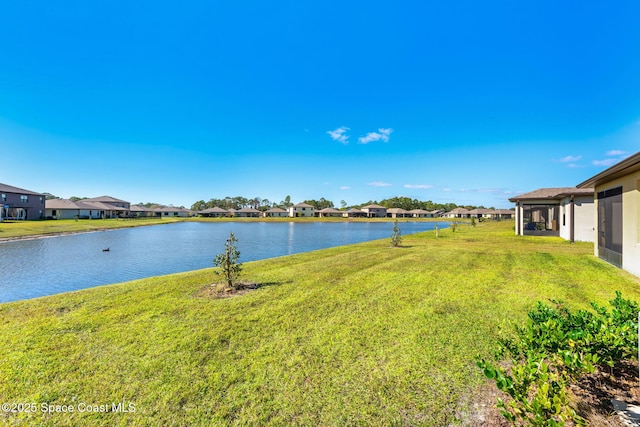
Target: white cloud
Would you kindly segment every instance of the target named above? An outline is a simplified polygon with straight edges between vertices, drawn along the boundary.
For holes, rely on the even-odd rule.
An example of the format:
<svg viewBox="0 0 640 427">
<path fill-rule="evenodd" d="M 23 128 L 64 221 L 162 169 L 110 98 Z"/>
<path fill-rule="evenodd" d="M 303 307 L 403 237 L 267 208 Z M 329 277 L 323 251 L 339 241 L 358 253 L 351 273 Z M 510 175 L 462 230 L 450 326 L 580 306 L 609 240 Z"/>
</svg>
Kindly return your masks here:
<svg viewBox="0 0 640 427">
<path fill-rule="evenodd" d="M 392 184 L 378 181 L 374 182 L 370 182 L 368 185 L 370 186 L 379 187 L 385 187 L 392 186 Z"/>
<path fill-rule="evenodd" d="M 363 144 L 367 144 L 371 142 L 382 140 L 384 142 L 388 142 L 390 138 L 390 134 L 393 132 L 393 128 L 379 128 L 377 132 L 369 132 L 366 136 L 358 138 L 359 143 Z"/>
<path fill-rule="evenodd" d="M 568 155 L 570 156 L 566 156 L 560 159 L 559 160 L 559 161 L 564 163 L 573 162 L 579 161 L 582 157 L 581 155 L 575 156 L 574 156 Z"/>
<path fill-rule="evenodd" d="M 404 188 L 413 189 L 429 189 L 434 187 L 432 185 L 420 184 L 406 184 L 405 183 Z"/>
<path fill-rule="evenodd" d="M 334 141 L 337 141 L 347 145 L 349 136 L 345 134 L 349 129 L 350 128 L 346 127 L 343 126 L 331 131 L 327 131 L 327 132 Z"/>
<path fill-rule="evenodd" d="M 352 188 L 349 186 L 345 186 L 347 185 L 339 187 L 340 190 L 349 190 Z"/>
<path fill-rule="evenodd" d="M 606 151 L 606 156 L 621 156 L 626 154 L 626 152 L 621 150 L 611 150 L 607 152 Z"/>
<path fill-rule="evenodd" d="M 443 188 L 443 191 L 449 192 L 452 190 L 449 188 Z"/>
<path fill-rule="evenodd" d="M 610 158 L 608 159 L 598 160 L 594 160 L 593 163 L 596 166 L 610 166 L 618 162 L 619 161 L 618 159 Z"/>
<path fill-rule="evenodd" d="M 582 166 L 574 163 L 571 163 L 567 164 L 567 167 L 572 168 L 580 168 L 584 166 Z"/>
</svg>

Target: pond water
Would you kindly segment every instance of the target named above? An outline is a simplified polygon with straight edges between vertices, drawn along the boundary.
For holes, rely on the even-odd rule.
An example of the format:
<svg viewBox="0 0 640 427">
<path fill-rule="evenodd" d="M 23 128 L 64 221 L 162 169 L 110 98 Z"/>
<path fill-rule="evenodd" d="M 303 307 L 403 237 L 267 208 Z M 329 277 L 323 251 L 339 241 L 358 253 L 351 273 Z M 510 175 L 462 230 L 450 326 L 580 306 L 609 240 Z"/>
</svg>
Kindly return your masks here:
<svg viewBox="0 0 640 427">
<path fill-rule="evenodd" d="M 168 224 L 0 243 L 0 302 L 13 301 L 148 277 L 211 267 L 213 258 L 224 250 L 224 244 L 231 231 L 238 239 L 237 247 L 241 253 L 240 261 L 245 262 L 378 239 L 390 238 L 393 226 L 392 222 L 311 222 L 307 223 L 233 222 L 216 223 L 182 222 Z M 432 230 L 435 222 L 400 222 L 399 226 L 403 235 Z M 448 223 L 440 223 L 439 227 L 444 228 Z"/>
</svg>

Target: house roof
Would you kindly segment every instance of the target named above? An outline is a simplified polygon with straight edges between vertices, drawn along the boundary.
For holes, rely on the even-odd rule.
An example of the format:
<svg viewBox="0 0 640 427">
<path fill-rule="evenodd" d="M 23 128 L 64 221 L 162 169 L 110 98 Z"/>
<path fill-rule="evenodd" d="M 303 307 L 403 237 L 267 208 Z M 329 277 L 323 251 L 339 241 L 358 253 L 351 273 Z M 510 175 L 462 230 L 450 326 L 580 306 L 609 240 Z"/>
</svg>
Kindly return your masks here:
<svg viewBox="0 0 640 427">
<path fill-rule="evenodd" d="M 323 209 L 318 211 L 318 212 L 323 213 L 341 213 L 343 212 L 334 208 L 325 208 Z"/>
<path fill-rule="evenodd" d="M 509 214 L 515 214 L 515 210 L 499 209 L 494 212 L 496 214 L 502 214 L 500 215 Z"/>
<path fill-rule="evenodd" d="M 386 209 L 385 207 L 375 204 L 371 204 L 366 206 L 365 206 L 360 209 Z"/>
<path fill-rule="evenodd" d="M 127 208 L 118 207 L 100 202 L 88 202 L 86 198 L 75 202 L 68 199 L 52 199 L 50 200 L 45 200 L 45 209 L 73 209 L 96 210 L 119 211 L 127 211 Z"/>
<path fill-rule="evenodd" d="M 236 210 L 236 212 L 243 213 L 260 213 L 260 211 L 251 207 L 246 207 L 238 210 Z"/>
<path fill-rule="evenodd" d="M 68 199 L 51 199 L 49 200 L 45 200 L 45 209 L 80 209 L 77 203 L 73 202 Z"/>
<path fill-rule="evenodd" d="M 228 213 L 228 211 L 219 207 L 213 207 L 211 208 L 210 208 L 200 211 L 200 213 Z"/>
<path fill-rule="evenodd" d="M 18 193 L 26 195 L 35 195 L 42 196 L 43 194 L 20 188 L 0 183 L 0 190 L 1 192 L 10 193 Z"/>
<path fill-rule="evenodd" d="M 414 214 L 430 214 L 433 212 L 426 211 L 428 210 L 418 209 L 414 209 L 407 212 Z"/>
<path fill-rule="evenodd" d="M 593 187 L 612 180 L 640 170 L 640 151 L 630 156 L 605 170 L 581 183 L 576 187 L 580 188 Z"/>
<path fill-rule="evenodd" d="M 129 203 L 129 202 L 119 199 L 106 195 L 105 196 L 101 196 L 93 198 L 83 199 L 83 201 L 88 202 L 92 202 L 113 203 Z"/>
<path fill-rule="evenodd" d="M 530 200 L 534 199 L 539 200 L 558 200 L 571 195 L 593 195 L 595 189 L 590 188 L 562 187 L 560 188 L 543 188 L 516 196 L 509 199 L 509 201 L 514 202 L 522 200 Z"/>
<path fill-rule="evenodd" d="M 452 210 L 448 213 L 459 214 L 463 214 L 470 213 L 470 211 L 468 209 L 464 208 L 456 208 Z"/>
<path fill-rule="evenodd" d="M 352 208 L 348 210 L 347 213 L 360 213 L 364 214 L 365 212 L 359 209 L 356 208 Z"/>
<path fill-rule="evenodd" d="M 483 208 L 477 208 L 469 211 L 470 214 L 490 214 L 494 213 L 494 210 Z"/>
<path fill-rule="evenodd" d="M 286 213 L 287 211 L 283 209 L 275 207 L 270 209 L 264 212 L 269 213 Z"/>
<path fill-rule="evenodd" d="M 304 203 L 299 203 L 293 206 L 294 208 L 296 207 L 313 208 L 315 208 L 312 205 Z"/>
<path fill-rule="evenodd" d="M 386 210 L 388 211 L 386 212 L 391 213 L 397 213 L 395 214 L 402 213 L 406 213 L 410 212 L 406 210 L 401 208 L 390 208 Z"/>
</svg>

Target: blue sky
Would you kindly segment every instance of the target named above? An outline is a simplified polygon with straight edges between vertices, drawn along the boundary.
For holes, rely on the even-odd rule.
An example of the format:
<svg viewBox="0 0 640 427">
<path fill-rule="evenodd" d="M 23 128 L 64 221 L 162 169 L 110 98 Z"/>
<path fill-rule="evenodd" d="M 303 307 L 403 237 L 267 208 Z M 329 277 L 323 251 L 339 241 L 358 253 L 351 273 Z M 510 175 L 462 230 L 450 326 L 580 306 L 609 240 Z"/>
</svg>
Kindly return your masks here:
<svg viewBox="0 0 640 427">
<path fill-rule="evenodd" d="M 197 200 L 239 195 L 281 201 L 289 194 L 293 202 L 323 198 L 355 204 L 399 195 L 439 202 L 508 207 L 510 196 L 542 187 L 574 186 L 640 148 L 640 3 L 636 1 L 602 2 L 424 2 L 334 1 L 218 2 L 30 1 L 0 2 L 0 182 L 64 197 L 110 195 L 134 202 L 152 202 L 189 206 Z"/>
</svg>

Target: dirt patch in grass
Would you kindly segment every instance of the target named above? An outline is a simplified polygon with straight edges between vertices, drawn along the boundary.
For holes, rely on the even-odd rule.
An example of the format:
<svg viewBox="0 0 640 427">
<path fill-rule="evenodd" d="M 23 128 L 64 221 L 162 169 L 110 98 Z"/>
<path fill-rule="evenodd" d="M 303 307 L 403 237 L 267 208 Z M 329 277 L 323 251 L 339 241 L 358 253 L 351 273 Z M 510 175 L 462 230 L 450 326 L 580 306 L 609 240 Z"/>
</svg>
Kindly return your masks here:
<svg viewBox="0 0 640 427">
<path fill-rule="evenodd" d="M 228 298 L 243 295 L 264 286 L 260 283 L 242 282 L 235 285 L 235 288 L 231 288 L 226 285 L 227 284 L 219 283 L 210 284 L 197 291 L 195 295 L 202 298 L 211 298 L 215 299 L 220 298 Z"/>
<path fill-rule="evenodd" d="M 585 419 L 588 426 L 614 427 L 628 427 L 630 424 L 624 422 L 614 410 L 611 399 L 616 399 L 629 404 L 640 405 L 640 393 L 637 362 L 625 361 L 613 367 L 612 373 L 605 370 L 583 376 L 578 383 L 570 386 L 570 392 L 575 402 L 573 406 L 578 414 Z M 469 414 L 463 417 L 462 425 L 469 427 L 473 426 L 504 427 L 511 426 L 501 414 L 496 405 L 497 397 L 507 400 L 508 396 L 497 389 L 494 384 L 488 383 L 477 390 L 476 397 L 471 405 Z"/>
</svg>

